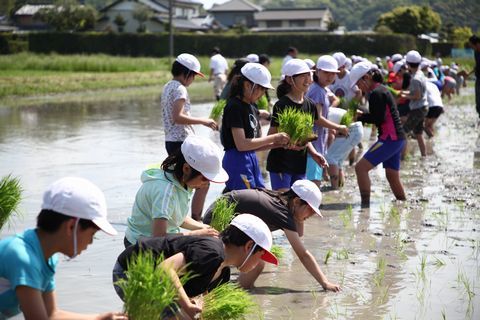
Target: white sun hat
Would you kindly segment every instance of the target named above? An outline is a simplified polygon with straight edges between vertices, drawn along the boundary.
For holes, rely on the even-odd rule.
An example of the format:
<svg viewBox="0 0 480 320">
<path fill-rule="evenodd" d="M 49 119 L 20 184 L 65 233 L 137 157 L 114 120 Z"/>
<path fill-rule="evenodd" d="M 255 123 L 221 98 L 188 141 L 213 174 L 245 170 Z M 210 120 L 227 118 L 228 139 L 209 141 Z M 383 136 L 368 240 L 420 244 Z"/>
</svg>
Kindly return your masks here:
<svg viewBox="0 0 480 320">
<path fill-rule="evenodd" d="M 278 265 L 278 259 L 274 254 L 270 252 L 273 242 L 271 232 L 270 230 L 263 220 L 251 214 L 246 213 L 238 215 L 232 220 L 230 224 L 238 228 L 254 241 L 256 245 L 260 246 L 266 252 L 260 258 L 265 261 L 273 264 Z"/>
<path fill-rule="evenodd" d="M 247 60 L 252 63 L 258 63 L 259 61 L 259 56 L 257 54 L 253 53 L 249 54 L 246 57 Z"/>
<path fill-rule="evenodd" d="M 116 236 L 117 232 L 107 220 L 107 207 L 105 198 L 103 193 L 98 187 L 88 180 L 77 177 L 64 177 L 52 183 L 44 193 L 41 208 L 54 211 L 68 216 L 92 221 L 97 226 L 105 233 Z"/>
<path fill-rule="evenodd" d="M 403 60 L 400 60 L 395 63 L 393 67 L 393 71 L 394 73 L 398 73 L 400 70 L 405 64 Z"/>
<path fill-rule="evenodd" d="M 409 63 L 421 63 L 422 59 L 422 58 L 419 52 L 415 50 L 410 50 L 406 55 L 406 62 Z"/>
<path fill-rule="evenodd" d="M 286 76 L 294 76 L 299 74 L 310 73 L 312 72 L 311 68 L 308 65 L 304 60 L 293 58 L 295 59 L 291 59 L 287 62 L 285 64 L 282 68 L 282 74 Z"/>
<path fill-rule="evenodd" d="M 340 68 L 346 65 L 346 60 L 347 58 L 343 52 L 335 52 L 332 56 L 335 58 L 338 64 L 339 68 Z"/>
<path fill-rule="evenodd" d="M 304 58 L 305 64 L 306 62 L 308 66 L 311 70 L 312 69 L 315 67 L 315 62 L 312 60 L 308 58 L 307 58 L 305 60 Z"/>
<path fill-rule="evenodd" d="M 372 62 L 363 61 L 354 65 L 351 70 L 349 74 L 350 80 L 350 87 L 354 87 L 360 79 L 372 69 Z"/>
<path fill-rule="evenodd" d="M 194 56 L 190 54 L 186 53 L 181 53 L 183 54 L 178 55 L 176 59 L 177 63 L 178 62 L 190 70 L 194 72 L 200 76 L 204 78 L 205 76 L 204 74 L 200 72 L 201 68 L 201 66 L 199 60 Z"/>
<path fill-rule="evenodd" d="M 181 146 L 181 151 L 187 163 L 193 168 L 201 173 L 204 177 L 213 182 L 220 183 L 226 182 L 229 177 L 226 171 L 222 167 L 222 153 L 219 147 L 212 141 L 210 139 L 194 135 L 189 135 L 184 141 Z"/>
<path fill-rule="evenodd" d="M 394 63 L 403 59 L 403 56 L 401 54 L 397 53 L 393 55 L 392 54 L 391 61 Z"/>
<path fill-rule="evenodd" d="M 324 55 L 318 58 L 316 66 L 318 70 L 321 70 L 326 72 L 339 73 L 337 60 L 333 57 L 329 55 Z"/>
<path fill-rule="evenodd" d="M 313 210 L 316 213 L 320 216 L 323 217 L 319 209 L 322 201 L 322 195 L 320 190 L 317 185 L 313 182 L 309 180 L 298 180 L 292 185 L 291 189 L 303 200 L 307 202 L 307 203 Z"/>
<path fill-rule="evenodd" d="M 258 63 L 246 63 L 241 69 L 241 73 L 249 80 L 254 83 L 268 89 L 275 89 L 271 84 L 271 75 L 266 67 Z"/>
</svg>

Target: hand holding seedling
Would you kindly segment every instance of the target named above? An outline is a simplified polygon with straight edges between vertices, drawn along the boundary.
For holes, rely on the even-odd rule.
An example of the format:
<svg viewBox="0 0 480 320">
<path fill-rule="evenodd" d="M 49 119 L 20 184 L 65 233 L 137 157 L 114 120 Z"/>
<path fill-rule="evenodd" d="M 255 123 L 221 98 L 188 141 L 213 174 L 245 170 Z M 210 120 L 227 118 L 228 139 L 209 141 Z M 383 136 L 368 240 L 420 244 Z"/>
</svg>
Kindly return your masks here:
<svg viewBox="0 0 480 320">
<path fill-rule="evenodd" d="M 208 236 L 217 237 L 219 233 L 218 231 L 210 227 L 209 228 L 205 228 L 191 231 L 188 232 L 189 237 L 190 236 Z"/>
<path fill-rule="evenodd" d="M 311 154 L 311 156 L 315 162 L 323 168 L 327 168 L 329 167 L 328 163 L 324 157 L 320 154 L 318 153 L 314 153 L 316 154 Z"/>
<path fill-rule="evenodd" d="M 279 145 L 286 145 L 289 143 L 290 139 L 289 135 L 287 133 L 283 132 L 280 132 L 273 135 L 274 137 L 274 144 Z"/>
<path fill-rule="evenodd" d="M 204 121 L 203 125 L 212 129 L 213 130 L 218 130 L 218 126 L 216 122 L 212 119 L 205 119 L 205 123 Z"/>
<path fill-rule="evenodd" d="M 340 133 L 345 136 L 348 136 L 349 135 L 349 131 L 347 126 L 343 125 L 340 125 L 338 129 L 336 130 Z"/>
<path fill-rule="evenodd" d="M 201 306 L 197 305 L 195 301 L 191 300 L 183 307 L 184 310 L 190 318 L 191 319 L 198 319 L 198 313 L 199 315 L 202 311 L 202 310 Z"/>
</svg>

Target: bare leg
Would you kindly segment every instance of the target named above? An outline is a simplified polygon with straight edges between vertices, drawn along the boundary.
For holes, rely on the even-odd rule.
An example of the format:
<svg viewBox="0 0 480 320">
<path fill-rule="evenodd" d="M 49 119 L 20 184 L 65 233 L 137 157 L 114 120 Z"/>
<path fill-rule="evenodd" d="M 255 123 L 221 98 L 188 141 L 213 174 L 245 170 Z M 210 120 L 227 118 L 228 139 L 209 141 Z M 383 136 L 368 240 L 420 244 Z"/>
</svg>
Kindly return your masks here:
<svg viewBox="0 0 480 320">
<path fill-rule="evenodd" d="M 422 157 L 426 157 L 426 147 L 425 142 L 423 136 L 423 132 L 419 134 L 417 134 L 415 135 L 417 140 Z"/>
<path fill-rule="evenodd" d="M 337 190 L 339 187 L 339 168 L 335 165 L 330 165 L 328 168 L 328 173 L 330 177 L 330 180 L 332 189 Z"/>
<path fill-rule="evenodd" d="M 403 186 L 400 179 L 399 170 L 396 170 L 388 168 L 385 170 L 387 181 L 389 182 L 391 189 L 397 200 L 406 200 L 406 197 Z"/>
<path fill-rule="evenodd" d="M 408 150 L 408 134 L 407 137 L 405 140 L 405 144 L 402 150 L 401 155 L 401 160 L 405 160 Z"/>
<path fill-rule="evenodd" d="M 242 271 L 239 275 L 238 280 L 240 286 L 245 289 L 249 289 L 253 287 L 256 280 L 263 270 L 265 265 L 265 261 L 260 261 L 254 269 L 247 273 L 242 273 Z"/>
<path fill-rule="evenodd" d="M 209 189 L 209 185 L 205 186 L 207 187 L 200 188 L 195 190 L 192 201 L 191 208 L 192 214 L 192 218 L 195 220 L 200 221 L 206 197 Z"/>
<path fill-rule="evenodd" d="M 369 171 L 375 167 L 368 161 L 364 157 L 356 164 L 355 169 L 357 178 L 357 182 L 359 187 L 361 197 L 361 201 L 362 207 L 369 207 L 370 203 L 371 182 L 369 178 Z"/>
<path fill-rule="evenodd" d="M 433 128 L 433 125 L 436 119 L 432 118 L 427 118 L 426 117 L 424 126 L 424 130 L 430 139 L 431 138 L 434 136 Z"/>
</svg>

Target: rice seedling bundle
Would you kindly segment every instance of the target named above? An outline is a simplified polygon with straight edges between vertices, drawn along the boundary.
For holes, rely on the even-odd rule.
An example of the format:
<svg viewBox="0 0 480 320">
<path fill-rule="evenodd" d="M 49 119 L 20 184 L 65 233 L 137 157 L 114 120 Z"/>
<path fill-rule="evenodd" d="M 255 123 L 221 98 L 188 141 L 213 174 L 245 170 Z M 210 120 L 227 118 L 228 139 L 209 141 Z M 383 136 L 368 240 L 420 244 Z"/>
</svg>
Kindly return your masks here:
<svg viewBox="0 0 480 320">
<path fill-rule="evenodd" d="M 115 283 L 124 291 L 124 311 L 128 314 L 130 319 L 139 320 L 145 320 L 160 319 L 161 314 L 165 309 L 173 304 L 177 295 L 177 290 L 171 277 L 166 269 L 159 267 L 163 260 L 163 256 L 155 258 L 150 250 L 146 252 L 141 252 L 131 258 L 128 265 L 128 270 L 126 271 L 127 279 L 121 279 Z M 185 282 L 187 276 L 182 278 L 182 282 Z"/>
<path fill-rule="evenodd" d="M 235 213 L 236 203 L 234 202 L 231 203 L 226 197 L 221 197 L 216 200 L 214 209 L 213 209 L 211 222 L 210 225 L 215 229 L 221 233 L 230 223 L 233 218 Z"/>
<path fill-rule="evenodd" d="M 23 190 L 20 184 L 19 179 L 11 176 L 12 175 L 7 175 L 0 180 L 0 231 L 8 220 L 12 213 L 18 213 L 17 209 L 22 197 Z"/>
<path fill-rule="evenodd" d="M 263 95 L 257 102 L 256 104 L 259 110 L 267 110 L 268 112 L 269 108 L 268 101 L 266 95 Z"/>
<path fill-rule="evenodd" d="M 227 101 L 224 99 L 220 99 L 222 100 L 217 101 L 213 107 L 210 114 L 210 118 L 216 121 L 218 121 L 223 114 L 224 109 Z"/>
<path fill-rule="evenodd" d="M 244 319 L 249 314 L 251 314 L 258 305 L 254 303 L 250 295 L 244 290 L 232 283 L 226 283 L 217 287 L 204 296 L 203 306 L 203 310 L 201 315 L 201 319 L 206 320 L 237 320 Z"/>
<path fill-rule="evenodd" d="M 347 112 L 343 117 L 340 123 L 342 125 L 349 127 L 355 118 L 357 109 L 358 107 L 358 102 L 354 100 L 351 100 L 347 105 Z"/>
<path fill-rule="evenodd" d="M 274 255 L 279 259 L 281 259 L 284 255 L 284 250 L 281 246 L 277 245 L 272 245 L 270 252 Z"/>
<path fill-rule="evenodd" d="M 290 141 L 291 145 L 303 146 L 309 142 L 315 140 L 319 137 L 313 133 L 314 120 L 312 115 L 308 113 L 304 112 L 293 107 L 286 107 L 282 112 L 278 114 L 278 131 L 287 133 L 290 137 Z"/>
</svg>

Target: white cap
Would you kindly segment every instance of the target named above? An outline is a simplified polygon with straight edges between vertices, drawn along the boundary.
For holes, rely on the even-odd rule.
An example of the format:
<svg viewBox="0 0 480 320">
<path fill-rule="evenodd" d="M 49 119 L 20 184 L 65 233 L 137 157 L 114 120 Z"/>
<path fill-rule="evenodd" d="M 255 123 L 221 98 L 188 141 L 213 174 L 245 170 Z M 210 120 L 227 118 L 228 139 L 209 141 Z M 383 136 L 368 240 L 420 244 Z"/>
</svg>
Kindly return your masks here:
<svg viewBox="0 0 480 320">
<path fill-rule="evenodd" d="M 355 86 L 359 80 L 361 78 L 366 74 L 372 69 L 372 65 L 371 63 L 366 61 L 362 61 L 354 65 L 349 74 L 351 87 Z"/>
<path fill-rule="evenodd" d="M 200 137 L 195 135 L 189 135 L 184 141 L 181 146 L 181 151 L 187 163 L 193 168 L 201 173 L 204 177 L 213 182 L 220 183 L 227 181 L 229 177 L 226 171 L 222 167 L 222 153 L 219 147 L 214 142 L 207 138 Z"/>
<path fill-rule="evenodd" d="M 342 52 L 335 52 L 332 56 L 334 57 L 337 62 L 339 68 L 345 66 L 346 62 L 346 58 L 347 59 L 344 53 Z"/>
<path fill-rule="evenodd" d="M 190 54 L 186 53 L 181 53 L 183 54 L 178 55 L 176 59 L 176 61 L 197 74 L 202 77 L 204 78 L 205 76 L 204 74 L 200 72 L 201 68 L 199 60 L 194 56 Z"/>
<path fill-rule="evenodd" d="M 278 265 L 278 261 L 277 257 L 270 252 L 273 242 L 271 232 L 270 230 L 263 220 L 251 214 L 246 213 L 238 215 L 232 220 L 230 224 L 236 227 L 243 232 L 253 240 L 260 247 L 266 251 L 260 258 L 265 261 L 273 264 Z"/>
<path fill-rule="evenodd" d="M 322 201 L 322 195 L 317 185 L 313 182 L 309 180 L 298 180 L 292 185 L 291 189 L 303 200 L 306 201 L 311 208 L 319 215 L 323 217 L 319 209 Z"/>
<path fill-rule="evenodd" d="M 412 50 L 406 54 L 406 62 L 409 63 L 421 63 L 422 59 L 422 58 L 418 51 Z"/>
<path fill-rule="evenodd" d="M 321 70 L 327 72 L 338 73 L 338 65 L 337 60 L 333 57 L 328 55 L 324 55 L 318 58 L 316 66 L 318 70 Z"/>
<path fill-rule="evenodd" d="M 420 69 L 424 69 L 429 67 L 431 62 L 429 61 L 431 60 L 426 59 L 422 59 L 421 63 L 420 64 Z"/>
<path fill-rule="evenodd" d="M 376 57 L 376 62 L 381 62 L 382 60 L 380 57 Z"/>
<path fill-rule="evenodd" d="M 330 107 L 328 113 L 327 119 L 339 125 L 343 117 L 347 112 L 346 110 L 338 107 Z"/>
<path fill-rule="evenodd" d="M 265 88 L 274 89 L 274 88 L 271 84 L 271 75 L 266 67 L 258 63 L 247 63 L 241 68 L 241 72 L 244 76 L 255 84 L 259 85 Z"/>
<path fill-rule="evenodd" d="M 308 67 L 311 69 L 315 67 L 315 62 L 312 60 L 308 58 L 303 60 L 305 61 L 306 64 L 307 62 Z"/>
<path fill-rule="evenodd" d="M 282 68 L 282 73 L 286 76 L 293 76 L 306 73 L 310 73 L 312 71 L 311 69 L 305 61 L 301 59 L 290 59 Z"/>
<path fill-rule="evenodd" d="M 395 63 L 393 67 L 393 71 L 394 73 L 398 73 L 400 70 L 404 65 L 404 61 L 402 60 L 395 62 Z"/>
<path fill-rule="evenodd" d="M 251 53 L 252 54 L 248 54 L 246 57 L 247 60 L 252 63 L 258 63 L 259 61 L 259 56 L 257 54 Z"/>
<path fill-rule="evenodd" d="M 83 178 L 73 177 L 66 177 L 58 180 L 51 184 L 45 192 L 43 196 L 42 209 L 51 210 L 72 217 L 90 220 L 103 231 L 111 235 L 115 235 L 118 233 L 107 220 L 107 210 L 106 201 L 103 192 L 95 185 L 89 181 Z"/>
<path fill-rule="evenodd" d="M 401 54 L 398 53 L 394 54 L 391 58 L 392 62 L 395 63 L 395 62 L 403 59 L 403 56 Z"/>
<path fill-rule="evenodd" d="M 352 66 L 352 61 L 351 59 L 347 57 L 346 59 L 345 66 L 347 70 L 351 70 Z"/>
</svg>

